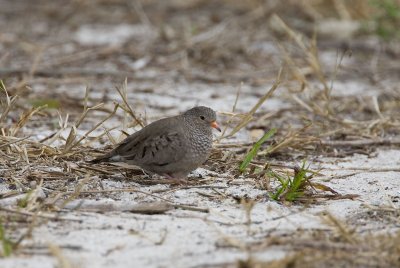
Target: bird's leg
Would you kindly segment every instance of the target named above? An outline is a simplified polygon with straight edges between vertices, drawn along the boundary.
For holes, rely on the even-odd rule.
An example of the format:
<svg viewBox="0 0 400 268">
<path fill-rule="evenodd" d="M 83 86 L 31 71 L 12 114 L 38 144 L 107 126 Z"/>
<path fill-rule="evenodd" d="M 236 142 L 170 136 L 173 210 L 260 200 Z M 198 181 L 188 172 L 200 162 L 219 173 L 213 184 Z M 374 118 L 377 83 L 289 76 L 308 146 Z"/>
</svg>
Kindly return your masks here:
<svg viewBox="0 0 400 268">
<path fill-rule="evenodd" d="M 162 176 L 166 177 L 168 179 L 173 179 L 175 178 L 171 176 L 171 175 L 167 173 L 163 173 Z"/>
<path fill-rule="evenodd" d="M 169 174 L 165 173 L 161 175 L 165 176 L 165 177 L 170 180 L 171 184 L 183 185 L 187 184 L 187 180 L 186 179 L 173 176 L 172 176 Z"/>
</svg>

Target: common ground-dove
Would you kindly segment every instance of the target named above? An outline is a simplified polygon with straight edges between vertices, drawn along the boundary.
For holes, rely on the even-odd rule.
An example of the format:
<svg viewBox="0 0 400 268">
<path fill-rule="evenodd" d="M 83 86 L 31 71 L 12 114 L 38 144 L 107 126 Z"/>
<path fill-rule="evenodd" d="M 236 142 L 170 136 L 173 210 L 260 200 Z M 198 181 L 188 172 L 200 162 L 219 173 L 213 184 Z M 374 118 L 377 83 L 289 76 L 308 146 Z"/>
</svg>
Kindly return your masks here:
<svg viewBox="0 0 400 268">
<path fill-rule="evenodd" d="M 152 123 L 123 140 L 115 149 L 101 157 L 91 161 L 92 163 L 107 162 L 113 161 L 118 162 L 124 162 L 129 164 L 136 165 L 147 171 L 171 178 L 179 179 L 186 178 L 189 173 L 198 167 L 207 160 L 212 146 L 212 127 L 221 131 L 216 121 L 216 114 L 212 109 L 203 106 L 199 106 L 191 109 L 180 115 L 159 120 Z"/>
</svg>

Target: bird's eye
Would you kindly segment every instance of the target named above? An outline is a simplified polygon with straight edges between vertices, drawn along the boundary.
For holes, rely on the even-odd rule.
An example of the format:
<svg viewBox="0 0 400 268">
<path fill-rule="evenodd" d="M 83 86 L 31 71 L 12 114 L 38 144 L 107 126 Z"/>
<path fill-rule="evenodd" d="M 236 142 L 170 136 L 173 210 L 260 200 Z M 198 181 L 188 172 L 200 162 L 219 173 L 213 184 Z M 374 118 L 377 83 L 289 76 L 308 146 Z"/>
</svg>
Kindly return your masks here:
<svg viewBox="0 0 400 268">
<path fill-rule="evenodd" d="M 200 116 L 201 121 L 202 120 L 205 120 L 205 117 L 204 116 Z"/>
</svg>

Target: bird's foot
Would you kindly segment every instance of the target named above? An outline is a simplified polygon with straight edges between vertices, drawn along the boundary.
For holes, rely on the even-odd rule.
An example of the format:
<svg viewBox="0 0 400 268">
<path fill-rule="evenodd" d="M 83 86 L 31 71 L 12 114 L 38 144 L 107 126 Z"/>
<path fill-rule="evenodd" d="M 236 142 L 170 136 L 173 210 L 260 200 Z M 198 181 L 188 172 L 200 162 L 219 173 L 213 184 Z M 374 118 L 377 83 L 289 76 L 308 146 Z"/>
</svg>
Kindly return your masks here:
<svg viewBox="0 0 400 268">
<path fill-rule="evenodd" d="M 175 185 L 184 185 L 188 184 L 188 183 L 187 179 L 182 178 L 178 178 L 170 175 L 171 174 L 163 174 L 163 176 L 170 180 L 170 184 Z"/>
</svg>

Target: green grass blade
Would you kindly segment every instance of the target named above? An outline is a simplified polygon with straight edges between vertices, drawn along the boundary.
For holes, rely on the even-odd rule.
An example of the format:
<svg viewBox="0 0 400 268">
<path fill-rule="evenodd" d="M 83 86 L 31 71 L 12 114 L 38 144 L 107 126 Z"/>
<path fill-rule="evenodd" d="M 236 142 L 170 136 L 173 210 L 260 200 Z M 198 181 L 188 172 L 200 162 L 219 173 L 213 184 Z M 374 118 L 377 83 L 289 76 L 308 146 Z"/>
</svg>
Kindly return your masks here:
<svg viewBox="0 0 400 268">
<path fill-rule="evenodd" d="M 5 91 L 6 91 L 6 89 L 2 79 L 0 79 L 0 90 Z"/>
<path fill-rule="evenodd" d="M 60 108 L 61 105 L 59 100 L 55 99 L 49 99 L 43 98 L 45 99 L 34 99 L 30 101 L 29 101 L 32 105 L 35 108 L 43 106 L 47 106 L 47 108 L 52 109 L 56 109 Z"/>
<path fill-rule="evenodd" d="M 1 221 L 0 222 L 0 240 L 2 245 L 3 251 L 2 253 L 4 257 L 10 256 L 12 252 L 12 245 L 11 241 L 9 241 L 6 237 L 3 225 Z"/>
<path fill-rule="evenodd" d="M 305 177 L 306 175 L 306 170 L 302 168 L 298 173 L 294 176 L 292 184 L 293 184 L 292 187 L 293 191 L 297 191 L 302 185 L 306 179 Z"/>
<path fill-rule="evenodd" d="M 257 141 L 249 152 L 245 157 L 239 168 L 240 173 L 241 172 L 245 172 L 244 171 L 252 160 L 256 155 L 258 151 L 261 146 L 266 140 L 270 138 L 276 133 L 277 129 L 275 128 L 273 128 L 263 135 L 263 137 Z"/>
</svg>

